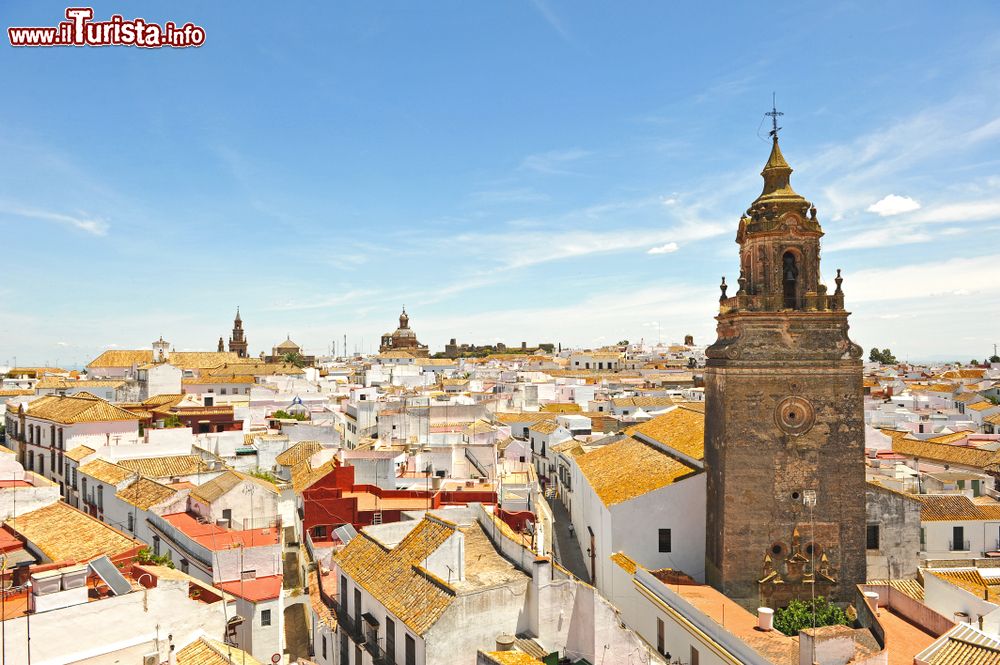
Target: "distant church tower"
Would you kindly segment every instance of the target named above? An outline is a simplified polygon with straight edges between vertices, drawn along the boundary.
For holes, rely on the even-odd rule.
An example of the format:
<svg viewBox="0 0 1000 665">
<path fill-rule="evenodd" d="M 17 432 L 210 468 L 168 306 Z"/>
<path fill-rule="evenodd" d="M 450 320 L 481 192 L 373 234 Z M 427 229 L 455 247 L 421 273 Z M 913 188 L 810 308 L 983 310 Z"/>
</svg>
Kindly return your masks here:
<svg viewBox="0 0 1000 665">
<path fill-rule="evenodd" d="M 248 344 L 245 338 L 240 313 L 238 307 L 234 322 L 234 326 L 232 331 L 232 335 L 229 341 L 229 351 L 236 354 L 241 358 L 246 358 L 247 354 Z"/>
<path fill-rule="evenodd" d="M 705 456 L 707 469 L 706 579 L 712 586 L 749 607 L 761 603 L 778 608 L 794 597 L 808 598 L 812 587 L 817 595 L 853 601 L 856 584 L 865 582 L 866 523 L 861 348 L 848 338 L 848 314 L 845 310 L 839 269 L 833 294 L 820 281 L 820 239 L 823 235 L 814 206 L 792 190 L 789 180 L 792 171 L 779 150 L 776 124 L 770 156 L 763 170 L 764 189 L 740 220 L 736 241 L 740 246 L 740 273 L 736 295 L 730 297 L 723 277 L 716 341 L 707 351 Z"/>
</svg>

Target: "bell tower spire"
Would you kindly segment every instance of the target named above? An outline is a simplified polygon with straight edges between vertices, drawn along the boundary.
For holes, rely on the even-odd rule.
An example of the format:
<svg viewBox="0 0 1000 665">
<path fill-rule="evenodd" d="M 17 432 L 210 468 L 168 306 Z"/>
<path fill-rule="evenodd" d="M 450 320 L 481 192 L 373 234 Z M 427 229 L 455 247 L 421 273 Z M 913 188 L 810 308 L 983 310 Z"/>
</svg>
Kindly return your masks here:
<svg viewBox="0 0 1000 665">
<path fill-rule="evenodd" d="M 232 334 L 229 340 L 229 351 L 236 354 L 241 358 L 247 358 L 248 343 L 245 337 L 239 306 L 238 305 L 233 325 Z M 220 351 L 221 349 L 221 339 L 220 341 Z"/>
</svg>

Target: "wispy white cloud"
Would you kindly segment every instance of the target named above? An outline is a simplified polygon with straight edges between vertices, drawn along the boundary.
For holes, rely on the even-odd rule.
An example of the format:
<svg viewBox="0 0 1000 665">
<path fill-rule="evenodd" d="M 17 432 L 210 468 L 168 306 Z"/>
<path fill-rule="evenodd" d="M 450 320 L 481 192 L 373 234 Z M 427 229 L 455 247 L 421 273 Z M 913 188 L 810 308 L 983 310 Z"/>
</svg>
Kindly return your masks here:
<svg viewBox="0 0 1000 665">
<path fill-rule="evenodd" d="M 680 248 L 677 242 L 669 242 L 668 243 L 651 248 L 646 252 L 652 255 L 667 254 L 675 252 Z"/>
<path fill-rule="evenodd" d="M 612 227 L 605 231 L 573 230 L 554 229 L 543 231 L 485 234 L 463 234 L 456 240 L 465 247 L 482 247 L 498 260 L 498 265 L 504 269 L 524 268 L 554 261 L 647 248 L 676 243 L 697 241 L 716 236 L 728 230 L 725 224 L 703 221 L 666 225 L 662 228 L 630 227 Z"/>
<path fill-rule="evenodd" d="M 570 33 L 565 27 L 559 16 L 550 8 L 545 0 L 531 0 L 532 5 L 544 19 L 560 36 L 564 41 L 571 42 L 572 40 Z"/>
<path fill-rule="evenodd" d="M 526 170 L 548 175 L 566 175 L 575 174 L 567 166 L 591 155 L 591 151 L 576 148 L 564 150 L 555 150 L 529 155 L 523 159 L 520 168 Z"/>
<path fill-rule="evenodd" d="M 894 246 L 921 243 L 932 240 L 932 234 L 903 228 L 887 226 L 866 231 L 845 234 L 826 243 L 823 249 L 827 252 L 875 248 L 884 248 Z"/>
<path fill-rule="evenodd" d="M 886 217 L 914 211 L 921 207 L 917 201 L 909 197 L 889 194 L 868 207 L 867 211 L 872 212 L 882 217 Z"/>
<path fill-rule="evenodd" d="M 106 236 L 111 226 L 106 220 L 88 215 L 79 213 L 72 215 L 25 207 L 5 205 L 0 204 L 0 213 L 28 219 L 32 219 L 63 224 L 96 236 Z"/>
<path fill-rule="evenodd" d="M 1000 198 L 962 201 L 929 207 L 910 218 L 910 221 L 928 223 L 980 222 L 985 221 L 1000 220 Z"/>
<path fill-rule="evenodd" d="M 280 302 L 276 302 L 262 308 L 265 311 L 288 311 L 320 309 L 359 302 L 378 295 L 380 291 L 369 289 L 355 289 L 329 296 L 323 297 L 291 299 Z"/>
<path fill-rule="evenodd" d="M 946 260 L 929 262 L 925 261 L 888 268 L 872 268 L 845 275 L 844 288 L 850 303 L 919 299 L 925 299 L 941 312 L 944 304 L 939 298 L 977 293 L 995 295 L 1000 294 L 1000 253 L 970 258 L 960 257 Z"/>
</svg>

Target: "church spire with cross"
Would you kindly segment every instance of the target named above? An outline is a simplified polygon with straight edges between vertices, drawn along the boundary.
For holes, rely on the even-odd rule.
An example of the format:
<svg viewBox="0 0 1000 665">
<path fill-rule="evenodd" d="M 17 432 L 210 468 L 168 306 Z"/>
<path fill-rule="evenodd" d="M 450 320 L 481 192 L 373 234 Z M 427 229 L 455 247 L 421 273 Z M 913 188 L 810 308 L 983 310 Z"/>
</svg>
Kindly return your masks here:
<svg viewBox="0 0 1000 665">
<path fill-rule="evenodd" d="M 822 232 L 815 207 L 790 187 L 791 170 L 778 145 L 778 111 L 772 102 L 771 153 L 762 171 L 764 189 L 740 218 L 737 234 L 740 262 L 737 294 L 729 297 L 723 280 L 715 342 L 706 350 L 705 387 L 705 465 L 707 478 L 706 581 L 747 607 L 781 607 L 819 583 L 825 596 L 848 602 L 865 578 L 864 434 L 861 348 L 850 339 L 839 271 L 834 293 L 829 293 L 819 274 Z M 820 571 L 822 582 L 804 574 L 798 541 L 803 538 L 802 552 L 821 559 L 819 569 L 812 561 L 809 571 Z M 768 573 L 760 579 L 762 557 Z"/>
</svg>

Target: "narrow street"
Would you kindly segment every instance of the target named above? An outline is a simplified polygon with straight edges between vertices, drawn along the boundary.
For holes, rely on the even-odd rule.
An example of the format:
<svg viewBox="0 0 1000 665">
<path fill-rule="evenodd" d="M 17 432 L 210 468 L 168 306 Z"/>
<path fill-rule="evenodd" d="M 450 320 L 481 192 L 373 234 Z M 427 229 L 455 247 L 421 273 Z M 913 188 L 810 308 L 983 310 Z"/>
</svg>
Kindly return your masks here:
<svg viewBox="0 0 1000 665">
<path fill-rule="evenodd" d="M 553 515 L 554 521 L 553 529 L 555 558 L 556 562 L 584 581 L 590 583 L 590 574 L 589 567 L 578 542 L 577 536 L 573 534 L 570 528 L 571 523 L 569 514 L 565 507 L 559 499 L 553 497 L 549 502 Z"/>
</svg>

